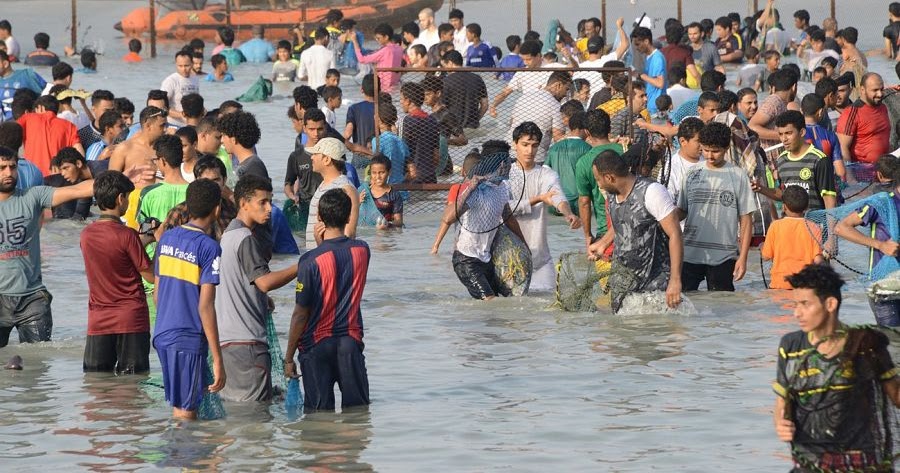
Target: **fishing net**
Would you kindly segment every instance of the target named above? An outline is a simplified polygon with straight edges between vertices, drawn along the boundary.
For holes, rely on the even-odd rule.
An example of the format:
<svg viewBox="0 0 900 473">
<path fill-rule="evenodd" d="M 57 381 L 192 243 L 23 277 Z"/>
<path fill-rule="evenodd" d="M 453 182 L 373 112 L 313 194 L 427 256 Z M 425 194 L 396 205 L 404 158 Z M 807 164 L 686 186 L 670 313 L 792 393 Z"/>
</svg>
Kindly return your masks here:
<svg viewBox="0 0 900 473">
<path fill-rule="evenodd" d="M 795 352 L 787 353 L 783 351 L 779 366 L 779 384 L 784 383 L 785 418 L 794 422 L 797 429 L 791 446 L 793 461 L 804 471 L 818 472 L 831 471 L 892 472 L 900 450 L 900 438 L 898 434 L 898 410 L 884 392 L 883 382 L 895 375 L 890 349 L 898 339 L 898 333 L 892 329 L 872 326 L 843 327 L 834 336 L 846 336 L 844 348 L 835 357 L 829 358 L 818 351 L 819 344 L 829 339 L 824 339 L 814 346 L 805 345 Z"/>
<path fill-rule="evenodd" d="M 273 85 L 272 81 L 261 76 L 259 76 L 257 80 L 243 94 L 236 98 L 237 101 L 242 102 L 255 102 L 267 100 L 273 93 Z"/>
<path fill-rule="evenodd" d="M 303 402 L 302 392 L 300 389 L 298 378 L 286 379 L 284 368 L 284 354 L 281 348 L 276 329 L 272 312 L 267 315 L 267 340 L 271 362 L 271 376 L 273 387 L 278 392 L 284 394 L 285 405 L 289 418 L 293 419 L 296 418 L 296 410 Z"/>
<path fill-rule="evenodd" d="M 226 413 L 221 398 L 218 393 L 212 393 L 206 392 L 203 396 L 197 414 L 198 419 L 205 420 L 214 420 L 224 418 Z M 149 398 L 157 402 L 165 402 L 165 394 L 162 376 L 161 374 L 155 374 L 140 383 L 140 387 Z M 212 359 L 208 356 L 206 369 L 203 370 L 204 381 L 207 386 L 214 384 L 214 377 L 212 371 Z"/>
<path fill-rule="evenodd" d="M 292 232 L 305 231 L 306 225 L 306 217 L 302 214 L 300 209 L 293 200 L 289 199 L 285 201 L 283 208 L 283 213 Z"/>
<path fill-rule="evenodd" d="M 461 226 L 471 233 L 479 234 L 492 232 L 507 221 L 510 214 L 504 216 L 504 210 L 511 200 L 519 202 L 524 194 L 525 190 L 524 182 L 520 187 L 522 192 L 517 196 L 510 196 L 508 182 L 513 162 L 508 153 L 496 153 L 489 155 L 483 156 L 469 172 L 467 184 L 464 189 L 459 192 L 455 200 L 456 214 Z M 524 171 L 516 174 L 518 178 L 524 180 Z"/>
<path fill-rule="evenodd" d="M 522 296 L 528 293 L 533 269 L 531 255 L 526 245 L 505 226 L 500 226 L 493 239 L 491 254 L 496 274 L 501 284 L 508 288 L 511 296 Z"/>
<path fill-rule="evenodd" d="M 897 210 L 890 195 L 882 192 L 869 197 L 851 202 L 831 209 L 810 211 L 806 216 L 807 220 L 813 222 L 818 232 L 811 229 L 810 233 L 832 260 L 852 271 L 870 280 L 877 281 L 900 269 L 897 258 L 893 257 L 882 257 L 876 263 L 874 251 L 869 250 L 865 263 L 861 264 L 860 258 L 843 257 L 844 253 L 849 253 L 845 247 L 853 247 L 850 243 L 838 237 L 835 232 L 835 228 L 838 222 L 852 213 L 856 213 L 868 208 L 877 212 L 885 230 L 892 240 L 897 241 L 900 236 L 900 226 L 898 222 Z M 876 228 L 874 224 L 862 231 L 868 236 L 874 237 Z"/>
<path fill-rule="evenodd" d="M 358 189 L 360 192 L 365 191 L 366 195 L 360 202 L 358 223 L 362 226 L 375 226 L 384 219 L 376 205 L 370 188 L 367 183 L 362 182 Z"/>
</svg>

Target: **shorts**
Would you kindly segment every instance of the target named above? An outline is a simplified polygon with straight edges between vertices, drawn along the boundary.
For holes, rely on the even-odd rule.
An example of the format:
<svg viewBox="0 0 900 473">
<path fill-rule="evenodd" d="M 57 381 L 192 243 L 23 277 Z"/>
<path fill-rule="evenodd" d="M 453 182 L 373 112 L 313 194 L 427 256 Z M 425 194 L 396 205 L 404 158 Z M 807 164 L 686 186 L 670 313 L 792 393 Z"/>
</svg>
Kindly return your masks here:
<svg viewBox="0 0 900 473">
<path fill-rule="evenodd" d="M 227 383 L 220 393 L 223 399 L 240 402 L 253 401 L 267 401 L 271 399 L 273 394 L 272 388 L 271 371 L 272 361 L 267 345 L 260 343 L 232 343 L 220 346 Z"/>
<path fill-rule="evenodd" d="M 714 265 L 696 264 L 684 262 L 682 266 L 682 283 L 684 291 L 697 291 L 701 282 L 706 280 L 708 291 L 734 291 L 734 268 L 737 260 L 728 260 L 718 265 Z"/>
<path fill-rule="evenodd" d="M 467 289 L 470 295 L 476 299 L 484 299 L 498 295 L 506 297 L 511 295 L 509 291 L 501 284 L 496 274 L 493 263 L 489 262 L 483 262 L 477 258 L 471 257 L 464 255 L 458 251 L 454 251 L 452 258 L 452 262 L 454 270 L 460 281 Z"/>
<path fill-rule="evenodd" d="M 83 367 L 83 372 L 113 372 L 117 374 L 129 374 L 146 373 L 150 371 L 149 357 L 150 345 L 150 333 L 146 332 L 136 333 L 93 335 L 87 335 L 84 354 Z"/>
<path fill-rule="evenodd" d="M 900 326 L 900 300 L 896 299 L 892 300 L 881 300 L 869 296 L 869 304 L 872 310 L 878 325 L 889 327 L 896 327 Z"/>
<path fill-rule="evenodd" d="M 45 288 L 32 294 L 24 296 L 14 296 L 0 295 L 0 348 L 8 346 L 9 337 L 13 328 L 17 329 L 20 343 L 32 343 L 50 340 L 52 330 L 51 295 Z"/>
<path fill-rule="evenodd" d="M 302 352 L 298 358 L 302 375 L 304 394 L 304 411 L 335 410 L 334 384 L 337 383 L 341 391 L 343 408 L 370 404 L 369 387 L 362 344 L 349 336 L 326 338 L 311 348 Z"/>
<path fill-rule="evenodd" d="M 165 347 L 156 346 L 161 368 L 166 402 L 176 408 L 189 411 L 197 411 L 206 389 L 204 382 L 208 370 L 206 348 L 199 351 L 181 349 L 173 346 Z"/>
</svg>

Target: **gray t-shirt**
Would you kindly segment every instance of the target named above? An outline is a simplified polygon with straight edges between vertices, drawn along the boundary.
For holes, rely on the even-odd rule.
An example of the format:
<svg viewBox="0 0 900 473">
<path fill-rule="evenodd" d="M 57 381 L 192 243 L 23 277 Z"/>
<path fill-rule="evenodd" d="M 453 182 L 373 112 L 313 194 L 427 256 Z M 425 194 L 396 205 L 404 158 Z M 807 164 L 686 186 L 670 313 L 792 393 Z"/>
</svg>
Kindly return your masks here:
<svg viewBox="0 0 900 473">
<path fill-rule="evenodd" d="M 235 171 L 236 176 L 239 179 L 245 175 L 251 174 L 270 179 L 268 174 L 266 165 L 258 155 L 254 154 L 239 164 Z"/>
<path fill-rule="evenodd" d="M 677 203 L 678 207 L 687 213 L 684 229 L 684 261 L 693 264 L 718 265 L 728 260 L 738 258 L 738 240 L 740 216 L 749 214 L 757 209 L 749 179 L 745 171 L 727 162 L 721 168 L 711 169 L 705 164 L 694 167 L 685 176 Z"/>
<path fill-rule="evenodd" d="M 699 50 L 693 50 L 692 54 L 696 66 L 705 72 L 714 69 L 714 67 L 721 64 L 721 58 L 718 53 L 716 46 L 711 42 L 705 40 Z"/>
<path fill-rule="evenodd" d="M 0 294 L 7 296 L 26 296 L 44 289 L 41 272 L 40 247 L 40 222 L 43 209 L 51 207 L 54 188 L 47 186 L 35 186 L 23 191 L 18 189 L 7 199 L 0 202 Z"/>
<path fill-rule="evenodd" d="M 231 222 L 222 236 L 220 243 L 223 252 L 220 261 L 220 282 L 215 301 L 220 344 L 234 342 L 252 342 L 267 343 L 266 318 L 268 309 L 267 296 L 255 286 L 254 280 L 271 272 L 262 245 L 243 222 L 236 218 Z"/>
</svg>

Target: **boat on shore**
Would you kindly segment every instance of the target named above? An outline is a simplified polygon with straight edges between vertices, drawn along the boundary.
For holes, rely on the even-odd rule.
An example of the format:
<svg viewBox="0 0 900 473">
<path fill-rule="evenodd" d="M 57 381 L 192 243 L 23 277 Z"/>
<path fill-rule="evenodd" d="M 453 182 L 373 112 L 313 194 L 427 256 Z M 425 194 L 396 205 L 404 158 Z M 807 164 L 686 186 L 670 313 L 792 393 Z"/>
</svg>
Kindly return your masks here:
<svg viewBox="0 0 900 473">
<path fill-rule="evenodd" d="M 229 25 L 234 28 L 237 40 L 251 39 L 251 27 L 258 25 L 264 26 L 269 37 L 288 37 L 295 26 L 305 24 L 308 29 L 315 25 L 324 24 L 325 15 L 332 9 L 341 10 L 345 17 L 357 21 L 359 30 L 370 31 L 378 24 L 385 22 L 399 28 L 401 22 L 416 18 L 420 10 L 427 7 L 437 11 L 442 5 L 444 0 L 361 0 L 312 2 L 306 7 L 293 7 L 286 2 L 278 1 L 282 5 L 275 9 L 269 8 L 269 2 L 265 1 L 263 9 L 257 6 L 259 2 L 243 1 L 243 9 L 234 9 L 229 13 L 224 4 L 209 4 L 202 0 L 188 0 L 167 5 L 172 10 L 163 14 L 157 13 L 156 30 L 158 39 L 187 40 L 197 38 L 214 42 L 218 28 Z M 113 27 L 129 37 L 141 37 L 150 33 L 150 7 L 142 7 L 132 11 Z"/>
</svg>

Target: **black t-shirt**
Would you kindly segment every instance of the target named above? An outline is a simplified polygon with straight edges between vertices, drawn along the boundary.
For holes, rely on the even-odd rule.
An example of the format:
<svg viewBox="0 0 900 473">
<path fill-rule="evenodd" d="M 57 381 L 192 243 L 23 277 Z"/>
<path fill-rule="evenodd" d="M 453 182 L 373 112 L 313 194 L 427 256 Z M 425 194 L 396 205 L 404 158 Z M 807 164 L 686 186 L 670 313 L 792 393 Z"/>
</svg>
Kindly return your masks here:
<svg viewBox="0 0 900 473">
<path fill-rule="evenodd" d="M 56 206 L 52 207 L 52 216 L 56 219 L 68 219 L 72 218 L 82 220 L 90 217 L 90 209 L 92 202 L 92 198 L 81 199 L 68 201 Z M 71 186 L 75 184 L 69 182 L 60 174 L 53 174 L 44 178 L 44 185 L 56 188 Z"/>
<path fill-rule="evenodd" d="M 441 133 L 446 137 L 457 136 L 463 134 L 463 131 L 461 121 L 457 115 L 449 108 L 445 106 L 439 110 L 432 113 L 432 117 L 436 119 L 440 125 Z"/>
<path fill-rule="evenodd" d="M 895 56 L 900 48 L 900 21 L 896 22 L 893 22 L 884 28 L 883 33 L 883 37 L 888 39 L 891 43 L 893 52 Z"/>
<path fill-rule="evenodd" d="M 375 135 L 375 111 L 374 102 L 367 101 L 363 101 L 353 104 L 348 108 L 346 120 L 347 124 L 353 124 L 353 132 L 351 136 L 351 141 L 356 144 L 365 145 L 370 142 Z"/>
<path fill-rule="evenodd" d="M 235 171 L 236 177 L 239 179 L 245 175 L 252 174 L 271 180 L 268 174 L 266 165 L 259 156 L 254 154 L 239 164 Z"/>
<path fill-rule="evenodd" d="M 832 50 L 839 54 L 843 53 L 835 38 L 830 37 L 826 37 L 824 44 L 824 48 Z"/>
<path fill-rule="evenodd" d="M 93 144 L 102 140 L 102 135 L 93 125 L 92 123 L 78 130 L 79 141 L 86 150 Z"/>
<path fill-rule="evenodd" d="M 440 143 L 440 126 L 435 118 L 419 110 L 419 113 L 406 115 L 402 121 L 401 136 L 408 145 L 410 152 L 410 161 L 416 165 L 416 174 L 415 183 L 436 183 L 436 174 L 438 162 L 437 154 Z"/>
<path fill-rule="evenodd" d="M 443 101 L 452 112 L 461 119 L 463 128 L 478 128 L 480 123 L 480 106 L 482 99 L 487 98 L 486 85 L 481 77 L 473 73 L 465 71 L 451 73 L 444 77 L 443 90 Z"/>
<path fill-rule="evenodd" d="M 593 110 L 597 109 L 599 106 L 608 101 L 612 99 L 612 90 L 609 86 L 605 86 L 595 93 L 593 95 L 590 102 L 588 109 Z"/>
<path fill-rule="evenodd" d="M 297 193 L 301 201 L 308 202 L 311 200 L 316 190 L 322 181 L 321 175 L 312 171 L 311 157 L 302 146 L 289 155 L 285 177 L 285 185 L 292 185 L 299 180 L 299 187 Z"/>
</svg>

